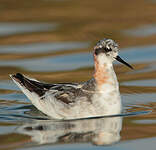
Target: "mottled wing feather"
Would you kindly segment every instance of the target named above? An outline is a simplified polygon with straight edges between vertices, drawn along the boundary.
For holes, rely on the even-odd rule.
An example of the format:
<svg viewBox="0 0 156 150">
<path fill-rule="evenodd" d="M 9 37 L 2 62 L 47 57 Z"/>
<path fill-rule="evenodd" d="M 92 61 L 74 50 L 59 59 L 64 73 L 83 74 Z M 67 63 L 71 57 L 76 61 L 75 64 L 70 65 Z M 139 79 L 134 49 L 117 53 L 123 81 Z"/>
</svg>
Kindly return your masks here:
<svg viewBox="0 0 156 150">
<path fill-rule="evenodd" d="M 56 86 L 55 86 L 50 89 L 50 91 L 56 91 L 56 94 L 54 95 L 56 99 L 62 101 L 62 102 L 67 104 L 72 103 L 75 101 L 76 97 L 79 93 L 79 91 L 82 89 L 78 87 L 78 84 L 71 84 L 67 83 L 69 84 L 56 84 Z"/>
<path fill-rule="evenodd" d="M 73 102 L 70 97 L 70 95 L 66 93 L 63 93 L 59 95 L 54 96 L 56 97 L 56 98 L 64 103 L 68 104 Z"/>
<path fill-rule="evenodd" d="M 70 84 L 65 84 L 59 85 L 61 84 L 56 84 L 57 87 L 54 87 L 49 90 L 53 90 L 51 89 L 56 90 L 58 90 L 57 94 L 55 96 L 56 98 L 64 103 L 68 104 L 73 103 L 77 100 L 82 100 L 82 97 L 85 97 L 86 100 L 91 101 L 91 97 L 93 94 L 95 90 L 95 83 L 94 79 L 92 79 L 88 81 L 81 84 L 74 84 L 68 83 Z"/>
<path fill-rule="evenodd" d="M 40 96 L 42 100 L 46 96 L 48 95 L 46 94 L 51 94 L 58 100 L 66 104 L 74 103 L 77 100 L 82 98 L 80 97 L 84 97 L 89 100 L 90 100 L 90 98 L 92 94 L 93 93 L 89 91 L 93 91 L 95 88 L 95 83 L 94 79 L 92 79 L 86 82 L 80 84 L 74 83 L 66 83 L 50 84 L 42 83 L 38 81 L 31 79 L 28 78 L 19 73 L 15 74 L 17 75 L 13 75 L 13 78 L 23 86 L 31 92 L 33 92 Z"/>
</svg>

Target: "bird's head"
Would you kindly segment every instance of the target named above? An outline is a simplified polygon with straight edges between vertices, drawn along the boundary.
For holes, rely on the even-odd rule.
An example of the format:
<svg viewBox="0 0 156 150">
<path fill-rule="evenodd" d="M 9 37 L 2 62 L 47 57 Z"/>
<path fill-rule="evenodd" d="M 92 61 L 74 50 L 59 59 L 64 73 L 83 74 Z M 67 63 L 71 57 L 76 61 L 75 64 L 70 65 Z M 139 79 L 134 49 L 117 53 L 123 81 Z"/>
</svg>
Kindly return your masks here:
<svg viewBox="0 0 156 150">
<path fill-rule="evenodd" d="M 118 50 L 119 52 L 118 44 L 114 41 L 111 39 L 107 39 L 105 38 L 101 40 L 97 42 L 97 43 L 94 47 L 94 56 L 98 58 L 99 56 L 100 60 L 101 61 L 105 61 L 100 59 L 108 58 L 107 59 L 108 61 L 112 63 L 115 59 L 116 60 L 124 64 L 132 69 L 134 68 L 118 56 Z"/>
</svg>

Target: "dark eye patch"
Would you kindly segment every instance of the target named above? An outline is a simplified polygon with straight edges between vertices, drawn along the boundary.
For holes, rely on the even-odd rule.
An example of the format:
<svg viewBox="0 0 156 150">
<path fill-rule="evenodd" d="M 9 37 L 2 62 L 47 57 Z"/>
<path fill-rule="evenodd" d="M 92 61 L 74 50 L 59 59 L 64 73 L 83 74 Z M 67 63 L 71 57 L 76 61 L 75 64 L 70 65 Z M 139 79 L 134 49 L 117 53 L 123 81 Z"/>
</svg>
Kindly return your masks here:
<svg viewBox="0 0 156 150">
<path fill-rule="evenodd" d="M 97 48 L 99 49 L 95 49 L 95 54 L 97 55 L 103 52 L 104 52 L 103 48 Z"/>
<path fill-rule="evenodd" d="M 112 51 L 112 49 L 107 49 L 106 47 L 104 48 L 97 48 L 95 51 L 96 56 L 97 55 L 101 53 L 106 53 Z"/>
<path fill-rule="evenodd" d="M 112 49 L 109 49 L 105 47 L 104 49 L 107 53 L 108 52 L 112 51 Z"/>
</svg>

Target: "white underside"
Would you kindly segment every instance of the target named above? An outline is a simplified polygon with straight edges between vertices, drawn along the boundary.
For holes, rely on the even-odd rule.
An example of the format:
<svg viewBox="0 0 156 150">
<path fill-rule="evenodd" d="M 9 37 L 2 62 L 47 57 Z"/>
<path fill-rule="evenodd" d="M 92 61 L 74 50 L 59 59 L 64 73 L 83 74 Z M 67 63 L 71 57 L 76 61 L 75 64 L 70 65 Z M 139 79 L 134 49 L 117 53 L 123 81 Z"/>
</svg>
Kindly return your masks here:
<svg viewBox="0 0 156 150">
<path fill-rule="evenodd" d="M 87 97 L 81 97 L 81 100 L 79 97 L 75 100 L 76 102 L 74 103 L 66 104 L 56 99 L 53 95 L 51 91 L 47 92 L 44 98 L 39 97 L 38 95 L 34 93 L 29 91 L 24 87 L 20 85 L 17 81 L 13 80 L 23 92 L 31 101 L 33 105 L 45 114 L 53 118 L 58 119 L 68 119 L 85 118 L 90 117 L 112 115 L 119 114 L 121 111 L 121 102 L 120 95 L 118 89 L 114 89 L 114 85 L 105 84 L 103 87 L 104 91 L 96 92 L 92 97 L 92 102 L 87 101 Z"/>
</svg>

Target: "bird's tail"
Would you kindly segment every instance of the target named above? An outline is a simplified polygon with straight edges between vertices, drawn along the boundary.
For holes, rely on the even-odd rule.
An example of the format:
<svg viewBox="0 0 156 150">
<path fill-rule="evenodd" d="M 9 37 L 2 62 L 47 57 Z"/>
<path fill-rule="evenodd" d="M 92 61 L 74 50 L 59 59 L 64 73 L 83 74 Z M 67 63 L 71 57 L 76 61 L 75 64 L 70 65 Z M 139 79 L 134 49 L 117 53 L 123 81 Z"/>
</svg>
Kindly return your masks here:
<svg viewBox="0 0 156 150">
<path fill-rule="evenodd" d="M 31 78 L 26 77 L 23 75 L 19 73 L 18 73 L 14 75 L 10 75 L 10 76 L 13 80 L 24 93 L 25 93 L 25 90 L 29 91 L 30 93 L 34 93 L 38 95 L 40 97 L 44 95 L 46 91 L 46 90 L 43 86 L 43 84 L 38 81 L 34 79 L 29 79 Z"/>
<path fill-rule="evenodd" d="M 46 92 L 53 86 L 52 84 L 48 84 L 42 83 L 34 79 L 31 79 L 19 73 L 18 73 L 14 75 L 10 75 L 10 76 L 12 79 L 18 86 L 22 91 L 28 98 L 30 101 L 31 99 L 32 104 L 41 111 L 45 114 L 49 115 L 49 116 L 53 115 L 57 118 L 59 118 L 59 115 L 54 111 L 56 110 L 52 109 L 53 107 L 53 103 L 55 103 L 51 97 L 49 95 L 49 97 L 45 99 Z"/>
</svg>

